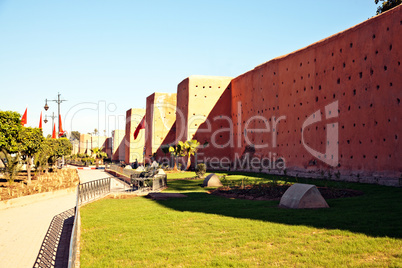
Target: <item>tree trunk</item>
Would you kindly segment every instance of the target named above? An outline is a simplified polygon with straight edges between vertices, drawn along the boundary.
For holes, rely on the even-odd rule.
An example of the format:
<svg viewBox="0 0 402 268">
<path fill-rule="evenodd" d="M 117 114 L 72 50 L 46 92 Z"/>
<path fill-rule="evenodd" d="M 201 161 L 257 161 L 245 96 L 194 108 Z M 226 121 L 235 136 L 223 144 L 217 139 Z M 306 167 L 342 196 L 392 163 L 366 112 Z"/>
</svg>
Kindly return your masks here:
<svg viewBox="0 0 402 268">
<path fill-rule="evenodd" d="M 177 166 L 177 158 L 175 158 L 173 170 L 176 171 L 178 171 Z"/>
<path fill-rule="evenodd" d="M 189 155 L 188 154 L 187 163 L 186 171 L 188 171 L 191 166 L 191 156 Z"/>
<path fill-rule="evenodd" d="M 31 156 L 28 156 L 27 159 L 27 185 L 30 185 L 31 183 L 31 176 L 32 160 L 33 160 Z"/>
</svg>

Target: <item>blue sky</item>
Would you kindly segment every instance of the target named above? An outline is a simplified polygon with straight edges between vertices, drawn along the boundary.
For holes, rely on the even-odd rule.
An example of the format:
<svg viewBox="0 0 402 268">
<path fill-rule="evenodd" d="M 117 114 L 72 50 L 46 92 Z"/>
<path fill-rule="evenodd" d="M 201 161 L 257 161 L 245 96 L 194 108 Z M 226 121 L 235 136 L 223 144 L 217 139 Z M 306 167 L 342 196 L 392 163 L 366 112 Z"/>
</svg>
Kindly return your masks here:
<svg viewBox="0 0 402 268">
<path fill-rule="evenodd" d="M 48 101 L 50 108 L 46 113 L 43 108 L 46 99 L 57 99 L 58 91 L 66 101 L 61 104 L 62 124 L 68 131 L 77 130 L 83 133 L 92 132 L 96 127 L 102 135 L 106 129 L 107 136 L 113 129 L 124 128 L 125 111 L 131 108 L 145 108 L 145 98 L 154 92 L 166 92 L 175 93 L 180 82 L 190 75 L 210 75 L 235 77 L 271 59 L 291 52 L 351 27 L 375 15 L 376 7 L 373 0 L 309 1 L 218 1 L 116 1 L 17 0 L 0 0 L 0 109 L 16 111 L 22 114 L 28 107 L 28 126 L 38 127 L 40 111 L 49 116 L 54 112 L 57 116 L 57 103 Z M 51 123 L 43 124 L 45 135 L 51 134 Z"/>
</svg>

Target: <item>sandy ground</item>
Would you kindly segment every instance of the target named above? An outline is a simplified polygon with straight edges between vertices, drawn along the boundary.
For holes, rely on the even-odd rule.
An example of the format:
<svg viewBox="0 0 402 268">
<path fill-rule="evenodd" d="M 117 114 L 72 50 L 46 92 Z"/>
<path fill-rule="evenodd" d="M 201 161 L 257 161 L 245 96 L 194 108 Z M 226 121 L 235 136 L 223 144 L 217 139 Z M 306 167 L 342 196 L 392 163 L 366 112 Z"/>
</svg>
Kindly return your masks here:
<svg viewBox="0 0 402 268">
<path fill-rule="evenodd" d="M 39 201 L 21 206 L 0 210 L 0 268 L 5 268 L 32 267 L 34 264 L 45 236 L 53 217 L 69 209 L 75 207 L 76 197 L 76 193 L 72 193 L 46 200 Z M 99 170 L 78 170 L 81 183 L 111 176 L 107 173 Z"/>
</svg>

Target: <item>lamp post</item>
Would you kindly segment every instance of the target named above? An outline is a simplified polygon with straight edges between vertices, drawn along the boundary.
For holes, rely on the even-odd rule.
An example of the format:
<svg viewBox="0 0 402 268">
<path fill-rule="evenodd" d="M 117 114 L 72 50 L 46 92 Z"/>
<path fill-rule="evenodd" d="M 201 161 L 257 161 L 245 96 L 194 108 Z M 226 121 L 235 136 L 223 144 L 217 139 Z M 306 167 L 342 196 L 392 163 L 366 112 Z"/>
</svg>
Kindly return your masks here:
<svg viewBox="0 0 402 268">
<path fill-rule="evenodd" d="M 49 101 L 53 101 L 57 103 L 58 105 L 58 116 L 59 120 L 58 127 L 58 132 L 60 135 L 60 105 L 63 101 L 67 101 L 65 100 L 60 99 L 61 94 L 59 92 L 58 94 L 58 99 L 56 100 L 51 100 Z M 48 104 L 47 103 L 48 100 L 46 98 L 45 103 L 45 105 L 44 108 L 46 112 L 49 108 Z M 54 118 L 54 112 L 52 118 L 53 120 Z M 53 123 L 52 124 L 53 126 Z"/>
<path fill-rule="evenodd" d="M 52 114 L 53 115 L 48 117 L 52 118 L 52 127 L 54 123 L 54 119 L 57 117 L 54 115 L 54 111 Z M 48 122 L 47 115 L 45 115 L 44 123 L 47 123 Z"/>
</svg>

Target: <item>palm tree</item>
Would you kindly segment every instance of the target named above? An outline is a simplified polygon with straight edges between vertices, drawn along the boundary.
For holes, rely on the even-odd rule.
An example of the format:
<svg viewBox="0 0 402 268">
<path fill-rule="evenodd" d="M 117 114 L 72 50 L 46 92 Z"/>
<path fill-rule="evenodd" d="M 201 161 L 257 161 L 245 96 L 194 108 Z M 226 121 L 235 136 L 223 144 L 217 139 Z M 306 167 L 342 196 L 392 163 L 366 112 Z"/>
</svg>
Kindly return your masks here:
<svg viewBox="0 0 402 268">
<path fill-rule="evenodd" d="M 94 147 L 96 148 L 91 149 L 93 156 L 97 159 L 95 160 L 99 160 L 100 164 L 102 164 L 104 159 L 107 158 L 107 154 L 101 150 L 103 150 L 103 146 L 102 148 Z"/>
<path fill-rule="evenodd" d="M 173 170 L 175 171 L 179 170 L 177 168 L 177 158 L 180 156 L 184 156 L 185 150 L 185 144 L 181 141 L 179 141 L 177 145 L 170 146 L 169 149 L 170 154 L 174 157 L 174 166 Z"/>
<path fill-rule="evenodd" d="M 194 140 L 189 140 L 185 142 L 185 153 L 187 156 L 187 165 L 186 170 L 188 170 L 190 168 L 191 164 L 191 156 L 195 155 L 195 154 L 198 150 L 198 148 L 200 144 L 197 140 L 193 139 Z"/>
</svg>

